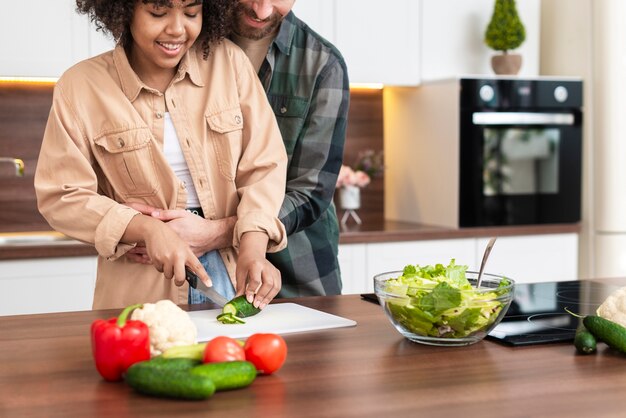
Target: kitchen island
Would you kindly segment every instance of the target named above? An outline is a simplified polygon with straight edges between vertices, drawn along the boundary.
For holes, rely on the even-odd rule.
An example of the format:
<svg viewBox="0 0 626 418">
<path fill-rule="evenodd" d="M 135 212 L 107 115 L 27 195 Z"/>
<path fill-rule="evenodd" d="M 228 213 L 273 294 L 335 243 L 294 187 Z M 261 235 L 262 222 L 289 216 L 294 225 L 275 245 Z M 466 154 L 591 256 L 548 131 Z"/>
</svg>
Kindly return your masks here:
<svg viewBox="0 0 626 418">
<path fill-rule="evenodd" d="M 117 315 L 119 310 L 0 317 L 0 416 L 6 418 L 21 417 L 209 417 L 415 417 L 419 416 L 508 417 L 622 417 L 626 408 L 626 357 L 599 343 L 598 354 L 585 356 L 577 355 L 571 342 L 512 348 L 489 340 L 465 347 L 437 347 L 415 344 L 405 339 L 391 326 L 378 305 L 362 300 L 357 294 L 285 300 L 354 320 L 356 327 L 284 335 L 289 352 L 286 364 L 274 375 L 258 377 L 250 387 L 230 392 L 219 392 L 207 401 L 186 401 L 152 398 L 137 394 L 124 383 L 109 383 L 102 380 L 95 369 L 91 356 L 89 329 L 92 320 Z M 212 308 L 206 305 L 192 308 Z"/>
</svg>

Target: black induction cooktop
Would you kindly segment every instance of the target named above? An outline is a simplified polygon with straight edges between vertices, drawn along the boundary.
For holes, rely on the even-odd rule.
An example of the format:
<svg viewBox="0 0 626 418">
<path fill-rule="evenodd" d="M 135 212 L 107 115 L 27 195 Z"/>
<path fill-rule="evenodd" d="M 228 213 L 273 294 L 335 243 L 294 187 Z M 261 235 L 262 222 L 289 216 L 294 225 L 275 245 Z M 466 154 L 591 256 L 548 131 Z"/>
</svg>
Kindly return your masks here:
<svg viewBox="0 0 626 418">
<path fill-rule="evenodd" d="M 565 309 L 581 315 L 595 314 L 596 309 L 611 293 L 624 285 L 611 284 L 598 281 L 564 281 L 560 282 L 530 283 L 516 284 L 514 298 L 508 311 L 500 324 L 491 331 L 487 338 L 503 344 L 514 346 L 570 341 L 574 339 L 576 329 L 580 323 L 580 319 L 568 313 Z M 365 299 L 378 302 L 373 294 L 360 295 Z"/>
<path fill-rule="evenodd" d="M 515 346 L 566 341 L 573 341 L 576 330 L 580 323 L 580 319 L 568 313 L 566 309 L 581 315 L 594 314 L 599 305 L 614 291 L 622 286 L 596 281 L 566 281 L 555 282 L 516 284 L 514 299 L 502 322 L 486 337 L 492 340 Z"/>
</svg>

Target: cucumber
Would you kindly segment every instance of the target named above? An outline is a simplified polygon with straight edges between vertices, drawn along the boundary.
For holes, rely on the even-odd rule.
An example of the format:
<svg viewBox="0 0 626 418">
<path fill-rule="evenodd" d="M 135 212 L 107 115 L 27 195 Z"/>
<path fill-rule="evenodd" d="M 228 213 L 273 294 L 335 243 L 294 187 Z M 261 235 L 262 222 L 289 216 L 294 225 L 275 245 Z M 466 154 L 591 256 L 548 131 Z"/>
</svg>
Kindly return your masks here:
<svg viewBox="0 0 626 418">
<path fill-rule="evenodd" d="M 198 343 L 196 344 L 180 346 L 175 346 L 168 349 L 163 352 L 162 358 L 166 359 L 181 358 L 194 359 L 192 360 L 202 361 L 205 348 L 206 348 L 206 343 Z"/>
<path fill-rule="evenodd" d="M 209 377 L 191 373 L 190 369 L 184 370 L 169 369 L 166 367 L 142 364 L 151 362 L 150 361 L 133 364 L 127 371 L 125 379 L 129 386 L 140 393 L 153 396 L 195 400 L 199 400 L 206 399 L 212 396 L 216 390 L 215 385 Z M 174 360 L 187 360 L 185 359 L 171 359 Z"/>
<path fill-rule="evenodd" d="M 248 302 L 244 294 L 231 300 L 223 307 L 222 312 L 216 319 L 223 324 L 235 324 L 239 323 L 241 324 L 246 323 L 239 318 L 249 317 L 255 315 L 260 312 L 259 308 L 254 307 L 254 305 Z"/>
<path fill-rule="evenodd" d="M 151 368 L 163 370 L 168 370 L 187 371 L 200 364 L 201 364 L 201 358 L 200 360 L 189 358 L 174 358 L 156 357 L 150 360 L 141 362 L 136 364 L 141 364 L 141 367 L 147 368 Z"/>
<path fill-rule="evenodd" d="M 597 339 L 606 343 L 610 347 L 622 353 L 626 353 L 626 328 L 616 323 L 601 317 L 593 315 L 588 315 L 583 320 L 584 325 Z"/>
<path fill-rule="evenodd" d="M 257 373 L 254 364 L 248 361 L 229 361 L 227 362 L 207 363 L 193 368 L 190 373 L 196 375 L 200 375 L 209 378 L 215 385 L 216 391 L 237 389 L 249 386 L 255 380 Z"/>
<path fill-rule="evenodd" d="M 593 334 L 588 331 L 584 326 L 580 326 L 577 330 L 575 335 L 574 344 L 578 352 L 582 354 L 590 354 L 596 352 L 596 339 Z"/>
<path fill-rule="evenodd" d="M 248 302 L 244 294 L 233 299 L 226 304 L 223 308 L 223 313 L 227 314 L 231 314 L 237 317 L 242 318 L 249 317 L 255 315 L 260 312 L 259 308 L 254 307 L 254 305 Z"/>
</svg>

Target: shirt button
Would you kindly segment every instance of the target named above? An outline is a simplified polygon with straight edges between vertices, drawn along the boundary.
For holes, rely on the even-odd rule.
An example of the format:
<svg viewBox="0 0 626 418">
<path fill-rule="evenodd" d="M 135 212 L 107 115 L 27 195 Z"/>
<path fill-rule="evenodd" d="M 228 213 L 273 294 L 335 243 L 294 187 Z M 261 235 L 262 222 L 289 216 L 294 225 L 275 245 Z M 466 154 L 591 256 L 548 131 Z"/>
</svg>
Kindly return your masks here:
<svg viewBox="0 0 626 418">
<path fill-rule="evenodd" d="M 284 106 L 280 108 L 280 113 L 283 114 L 287 112 L 287 108 Z"/>
<path fill-rule="evenodd" d="M 160 119 L 164 116 L 163 115 L 161 112 L 157 112 L 156 114 L 156 118 Z"/>
<path fill-rule="evenodd" d="M 235 122 L 238 124 L 242 123 L 241 122 L 241 117 L 238 115 L 236 115 L 235 118 Z"/>
<path fill-rule="evenodd" d="M 118 138 L 118 147 L 120 148 L 124 147 L 125 143 L 123 139 L 122 138 Z"/>
</svg>

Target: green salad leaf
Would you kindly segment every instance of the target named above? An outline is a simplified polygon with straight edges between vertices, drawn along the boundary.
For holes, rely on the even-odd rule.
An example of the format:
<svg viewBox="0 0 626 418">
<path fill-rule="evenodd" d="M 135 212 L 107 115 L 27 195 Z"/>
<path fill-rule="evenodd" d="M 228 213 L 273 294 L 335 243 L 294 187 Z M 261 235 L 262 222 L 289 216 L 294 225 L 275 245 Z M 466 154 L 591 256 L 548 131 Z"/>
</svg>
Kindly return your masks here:
<svg viewBox="0 0 626 418">
<path fill-rule="evenodd" d="M 494 322 L 505 305 L 500 298 L 507 290 L 510 283 L 507 279 L 502 280 L 497 287 L 489 291 L 474 289 L 466 277 L 467 266 L 456 264 L 453 258 L 447 266 L 441 264 L 421 266 L 417 265 L 406 265 L 401 276 L 386 281 L 384 291 L 397 297 L 387 300 L 387 308 L 396 321 L 412 332 L 422 335 L 453 338 L 464 337 L 483 330 Z"/>
</svg>

